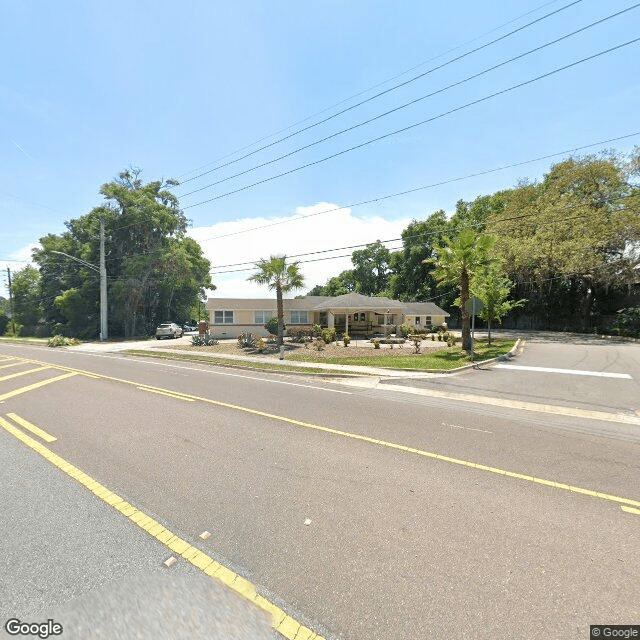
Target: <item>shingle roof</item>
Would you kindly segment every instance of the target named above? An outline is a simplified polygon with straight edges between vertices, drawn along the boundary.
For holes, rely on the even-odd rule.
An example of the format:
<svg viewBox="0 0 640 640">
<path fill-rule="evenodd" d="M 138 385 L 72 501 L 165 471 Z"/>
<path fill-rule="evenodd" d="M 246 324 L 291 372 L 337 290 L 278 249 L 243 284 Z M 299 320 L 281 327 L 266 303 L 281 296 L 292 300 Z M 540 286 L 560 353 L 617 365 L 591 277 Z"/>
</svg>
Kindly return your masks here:
<svg viewBox="0 0 640 640">
<path fill-rule="evenodd" d="M 419 303 L 413 302 L 415 303 L 404 303 L 405 314 L 412 315 L 440 315 L 449 316 L 450 314 L 446 312 L 433 303 L 431 302 L 425 302 Z"/>
<path fill-rule="evenodd" d="M 351 309 L 377 309 L 386 310 L 387 308 L 395 310 L 403 308 L 403 303 L 399 301 L 381 297 L 370 297 L 357 293 L 350 293 L 335 297 L 330 297 L 311 308 L 315 311 L 338 309 L 350 310 Z"/>
<path fill-rule="evenodd" d="M 276 298 L 274 297 L 265 299 L 249 298 L 210 298 L 207 300 L 206 307 L 211 310 L 274 310 L 276 309 Z M 293 309 L 309 310 L 318 303 L 330 298 L 323 296 L 307 296 L 302 298 L 284 299 L 283 302 L 284 309 L 290 310 Z"/>
<path fill-rule="evenodd" d="M 432 302 L 412 303 L 407 303 L 383 297 L 371 297 L 352 292 L 341 296 L 306 296 L 301 298 L 283 299 L 284 310 L 326 311 L 331 310 L 376 310 L 382 313 L 388 309 L 393 313 L 401 312 L 411 315 L 439 315 L 448 316 L 450 315 Z M 248 310 L 252 311 L 276 309 L 276 301 L 275 297 L 265 299 L 247 298 L 209 298 L 206 305 L 208 310 Z"/>
</svg>

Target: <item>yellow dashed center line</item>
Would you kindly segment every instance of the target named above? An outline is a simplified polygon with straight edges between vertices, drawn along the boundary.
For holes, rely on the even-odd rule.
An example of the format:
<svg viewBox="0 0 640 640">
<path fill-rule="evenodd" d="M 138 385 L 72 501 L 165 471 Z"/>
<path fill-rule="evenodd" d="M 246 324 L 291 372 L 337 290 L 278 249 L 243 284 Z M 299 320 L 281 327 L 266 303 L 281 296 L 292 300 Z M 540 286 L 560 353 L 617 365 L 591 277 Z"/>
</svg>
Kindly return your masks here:
<svg viewBox="0 0 640 640">
<path fill-rule="evenodd" d="M 16 423 L 20 425 L 24 428 L 30 431 L 42 439 L 47 442 L 53 442 L 58 439 L 45 431 L 34 425 L 28 421 L 14 413 L 8 413 L 7 417 L 11 419 Z"/>
<path fill-rule="evenodd" d="M 174 534 L 158 522 L 50 450 L 0 417 L 0 424 L 5 430 L 88 489 L 107 504 L 125 516 L 133 523 L 154 537 L 166 547 L 209 576 L 219 581 L 266 612 L 271 616 L 273 627 L 288 640 L 325 640 L 309 628 L 302 625 L 280 608 L 259 594 L 254 584 L 216 561 L 208 555 Z"/>
</svg>

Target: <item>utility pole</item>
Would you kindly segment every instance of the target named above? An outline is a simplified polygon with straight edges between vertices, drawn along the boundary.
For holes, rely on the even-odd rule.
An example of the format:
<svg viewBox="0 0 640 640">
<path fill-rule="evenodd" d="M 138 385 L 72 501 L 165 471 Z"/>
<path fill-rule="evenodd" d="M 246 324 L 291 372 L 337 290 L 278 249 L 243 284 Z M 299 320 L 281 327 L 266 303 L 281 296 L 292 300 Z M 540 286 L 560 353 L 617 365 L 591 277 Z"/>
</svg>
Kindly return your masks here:
<svg viewBox="0 0 640 640">
<path fill-rule="evenodd" d="M 15 323 L 12 292 L 11 274 L 10 269 L 11 268 L 7 267 L 8 281 L 9 292 L 10 302 L 10 307 L 12 322 L 12 327 L 13 335 L 15 338 L 16 332 L 15 327 Z"/>
<path fill-rule="evenodd" d="M 100 221 L 100 340 L 102 341 L 107 340 L 108 336 L 107 313 L 107 279 L 105 263 L 105 235 L 104 220 L 101 216 Z"/>
</svg>

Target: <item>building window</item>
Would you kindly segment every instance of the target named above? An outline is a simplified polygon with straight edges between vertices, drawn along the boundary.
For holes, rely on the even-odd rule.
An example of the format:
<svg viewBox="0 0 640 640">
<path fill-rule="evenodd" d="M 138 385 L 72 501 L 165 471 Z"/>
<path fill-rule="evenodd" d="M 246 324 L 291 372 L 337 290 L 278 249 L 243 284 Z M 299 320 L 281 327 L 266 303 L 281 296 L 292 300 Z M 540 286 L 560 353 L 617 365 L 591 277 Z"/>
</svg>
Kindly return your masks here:
<svg viewBox="0 0 640 640">
<path fill-rule="evenodd" d="M 415 321 L 415 326 L 420 325 L 420 316 L 416 316 Z"/>
<path fill-rule="evenodd" d="M 215 310 L 214 313 L 214 324 L 233 324 L 234 320 L 234 315 L 233 317 L 234 312 L 230 310 L 223 310 L 219 311 Z"/>
<path fill-rule="evenodd" d="M 308 320 L 307 311 L 291 311 L 291 319 L 290 324 L 308 324 Z"/>
<path fill-rule="evenodd" d="M 360 322 L 364 322 L 366 319 L 366 314 L 363 312 L 361 312 L 360 315 Z"/>
<path fill-rule="evenodd" d="M 254 319 L 256 324 L 264 325 L 272 318 L 277 316 L 276 312 L 272 311 L 268 311 L 255 311 L 255 315 Z"/>
</svg>

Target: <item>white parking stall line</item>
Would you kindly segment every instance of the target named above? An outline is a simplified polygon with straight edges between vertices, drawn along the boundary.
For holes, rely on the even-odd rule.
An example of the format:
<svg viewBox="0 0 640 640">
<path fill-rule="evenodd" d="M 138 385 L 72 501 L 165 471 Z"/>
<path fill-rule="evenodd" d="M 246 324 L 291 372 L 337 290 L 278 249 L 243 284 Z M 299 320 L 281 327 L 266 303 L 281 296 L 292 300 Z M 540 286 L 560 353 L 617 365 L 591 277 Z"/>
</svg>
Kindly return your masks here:
<svg viewBox="0 0 640 640">
<path fill-rule="evenodd" d="M 519 365 L 503 364 L 496 364 L 494 368 L 508 369 L 525 371 L 542 372 L 587 376 L 603 377 L 625 379 L 632 379 L 631 375 L 626 373 L 604 372 L 582 370 L 564 369 L 560 368 L 540 367 Z"/>
</svg>

